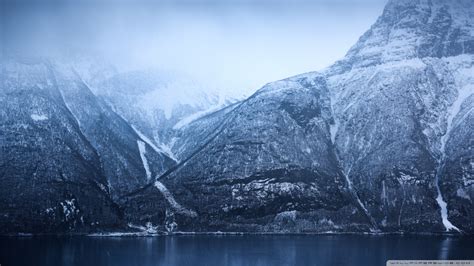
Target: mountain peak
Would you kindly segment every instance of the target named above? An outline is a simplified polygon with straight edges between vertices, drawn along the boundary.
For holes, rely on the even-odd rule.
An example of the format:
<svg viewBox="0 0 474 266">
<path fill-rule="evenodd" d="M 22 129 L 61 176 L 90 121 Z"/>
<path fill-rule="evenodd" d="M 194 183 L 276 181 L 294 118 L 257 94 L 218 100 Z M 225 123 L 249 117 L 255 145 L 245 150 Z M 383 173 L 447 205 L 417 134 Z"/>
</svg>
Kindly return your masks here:
<svg viewBox="0 0 474 266">
<path fill-rule="evenodd" d="M 474 54 L 474 22 L 472 18 L 474 14 L 474 2 L 470 0 L 389 0 L 382 14 L 375 23 L 359 40 L 349 51 L 344 59 L 336 65 L 346 68 L 361 67 L 406 59 L 430 57 L 446 57 L 464 54 Z"/>
</svg>

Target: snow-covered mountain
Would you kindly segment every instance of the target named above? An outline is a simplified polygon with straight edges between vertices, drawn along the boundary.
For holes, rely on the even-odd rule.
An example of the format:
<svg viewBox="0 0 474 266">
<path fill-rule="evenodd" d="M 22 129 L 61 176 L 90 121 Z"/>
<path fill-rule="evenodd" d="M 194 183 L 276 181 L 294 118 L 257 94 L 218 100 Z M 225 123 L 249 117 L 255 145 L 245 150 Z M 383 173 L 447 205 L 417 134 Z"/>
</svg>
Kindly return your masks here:
<svg viewBox="0 0 474 266">
<path fill-rule="evenodd" d="M 74 70 L 42 59 L 15 59 L 2 61 L 1 120 L 1 180 L 0 221 L 3 232 L 22 232 L 26 231 L 43 232 L 76 230 L 74 228 L 107 228 L 120 226 L 120 219 L 125 215 L 119 204 L 121 197 L 151 182 L 153 178 L 173 166 L 175 162 L 163 153 L 157 151 L 135 132 L 129 124 L 96 97 Z"/>
<path fill-rule="evenodd" d="M 308 73 L 269 84 L 226 114 L 208 141 L 183 164 L 178 165 L 174 171 L 161 177 L 166 185 L 179 195 L 178 199 L 202 216 L 199 225 L 215 230 L 260 231 L 384 231 L 473 232 L 473 127 L 472 123 L 474 64 L 472 20 L 474 5 L 471 1 L 390 1 L 379 19 L 348 53 L 345 58 L 319 73 Z M 185 220 L 176 222 L 187 230 L 195 230 L 196 224 Z M 218 217 L 218 221 L 208 222 L 209 217 Z"/>
<path fill-rule="evenodd" d="M 474 50 L 474 26 L 472 20 L 473 9 L 471 1 L 461 0 L 448 1 L 444 0 L 401 0 L 388 2 L 382 14 L 375 23 L 359 40 L 349 51 L 343 60 L 339 61 L 335 66 L 331 67 L 332 70 L 346 71 L 351 68 L 368 66 L 390 62 L 418 58 L 433 57 L 437 58 L 455 56 L 463 54 L 472 54 Z"/>
<path fill-rule="evenodd" d="M 474 155 L 473 148 L 474 108 L 474 2 L 467 0 L 390 0 L 380 17 L 340 61 L 322 71 L 303 74 L 268 84 L 245 100 L 225 103 L 217 98 L 201 94 L 201 90 L 181 79 L 148 72 L 138 72 L 114 75 L 94 84 L 90 90 L 79 73 L 49 64 L 11 63 L 2 65 L 2 106 L 8 106 L 0 112 L 2 138 L 1 185 L 5 193 L 0 193 L 0 224 L 4 232 L 72 231 L 77 232 L 104 230 L 186 231 L 317 232 L 474 232 Z"/>
<path fill-rule="evenodd" d="M 400 227 L 409 224 L 437 223 L 442 220 L 442 229 L 472 231 L 472 207 L 473 187 L 469 179 L 473 179 L 472 122 L 474 68 L 474 25 L 472 20 L 474 5 L 471 1 L 390 1 L 379 19 L 349 52 L 345 58 L 325 71 L 330 88 L 334 118 L 331 134 L 345 173 L 351 180 L 369 211 L 381 225 Z"/>
<path fill-rule="evenodd" d="M 237 101 L 233 96 L 223 95 L 217 90 L 206 87 L 186 75 L 172 72 L 153 70 L 127 72 L 115 75 L 95 86 L 95 94 L 102 98 L 119 114 L 133 125 L 137 132 L 148 137 L 159 148 L 178 162 L 182 157 L 180 152 L 184 148 L 176 144 L 183 142 L 178 136 L 183 128 L 193 121 Z"/>
</svg>

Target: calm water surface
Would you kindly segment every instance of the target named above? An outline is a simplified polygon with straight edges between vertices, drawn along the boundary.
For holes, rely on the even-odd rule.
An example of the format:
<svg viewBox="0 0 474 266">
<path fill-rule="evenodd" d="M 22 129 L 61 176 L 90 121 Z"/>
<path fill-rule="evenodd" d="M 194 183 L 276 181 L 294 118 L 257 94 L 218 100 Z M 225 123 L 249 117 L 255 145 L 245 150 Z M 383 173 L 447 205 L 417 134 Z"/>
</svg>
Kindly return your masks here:
<svg viewBox="0 0 474 266">
<path fill-rule="evenodd" d="M 171 265 L 369 265 L 384 265 L 387 259 L 474 259 L 474 237 L 424 236 L 407 236 L 391 235 L 377 236 L 355 235 L 274 235 L 219 236 L 204 235 L 195 236 L 120 237 L 0 237 L 0 266 L 17 265 Z"/>
</svg>

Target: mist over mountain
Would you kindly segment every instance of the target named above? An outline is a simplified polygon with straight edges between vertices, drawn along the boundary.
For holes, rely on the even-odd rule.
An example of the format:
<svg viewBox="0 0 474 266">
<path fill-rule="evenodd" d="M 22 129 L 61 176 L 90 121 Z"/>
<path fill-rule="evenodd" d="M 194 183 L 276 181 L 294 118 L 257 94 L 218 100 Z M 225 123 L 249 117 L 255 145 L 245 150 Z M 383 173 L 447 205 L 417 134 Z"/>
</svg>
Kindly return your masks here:
<svg viewBox="0 0 474 266">
<path fill-rule="evenodd" d="M 77 1 L 43 1 L 25 0 L 17 1 L 5 0 L 0 10 L 2 25 L 2 47 L 5 54 L 15 54 L 51 57 L 59 57 L 67 61 L 71 58 L 89 56 L 97 58 L 102 63 L 107 62 L 114 66 L 118 72 L 140 71 L 151 68 L 181 73 L 198 81 L 205 86 L 235 96 L 249 96 L 266 83 L 284 77 L 324 68 L 341 57 L 378 16 L 383 8 L 385 0 L 360 0 L 337 2 L 324 0 L 312 1 L 293 1 L 289 2 L 260 0 L 256 1 L 239 0 L 223 1 L 192 0 L 150 1 L 146 0 L 132 1 L 85 0 Z"/>
<path fill-rule="evenodd" d="M 125 70 L 116 65 L 82 58 L 71 60 L 8 56 L 2 59 L 0 128 L 2 149 L 0 180 L 0 229 L 2 233 L 66 233 L 137 232 L 141 234 L 183 232 L 276 232 L 283 233 L 372 232 L 474 233 L 473 111 L 474 107 L 474 2 L 467 0 L 450 1 L 434 0 L 390 0 L 382 13 L 342 58 L 320 71 L 305 73 L 269 83 L 247 97 L 233 97 L 232 93 L 212 90 L 182 72 L 151 70 Z M 244 80 L 248 77 L 236 70 L 235 76 Z"/>
</svg>

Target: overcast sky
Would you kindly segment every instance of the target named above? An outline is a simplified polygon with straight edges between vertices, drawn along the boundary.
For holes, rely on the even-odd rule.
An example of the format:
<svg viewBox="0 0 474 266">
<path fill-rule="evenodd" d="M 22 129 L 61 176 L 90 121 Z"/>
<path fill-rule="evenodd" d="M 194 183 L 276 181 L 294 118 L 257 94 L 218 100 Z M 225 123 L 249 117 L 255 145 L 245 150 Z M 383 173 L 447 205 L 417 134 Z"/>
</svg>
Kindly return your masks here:
<svg viewBox="0 0 474 266">
<path fill-rule="evenodd" d="M 255 90 L 266 83 L 300 73 L 322 69 L 344 56 L 347 51 L 370 26 L 382 12 L 386 0 L 316 0 L 312 1 L 296 0 L 243 0 L 203 1 L 199 0 L 137 1 L 122 0 L 80 1 L 2 0 L 2 43 L 5 52 L 10 52 L 12 48 L 39 54 L 92 53 L 98 55 L 119 66 L 121 71 L 153 67 L 183 72 L 207 84 L 226 90 L 247 92 Z"/>
</svg>

